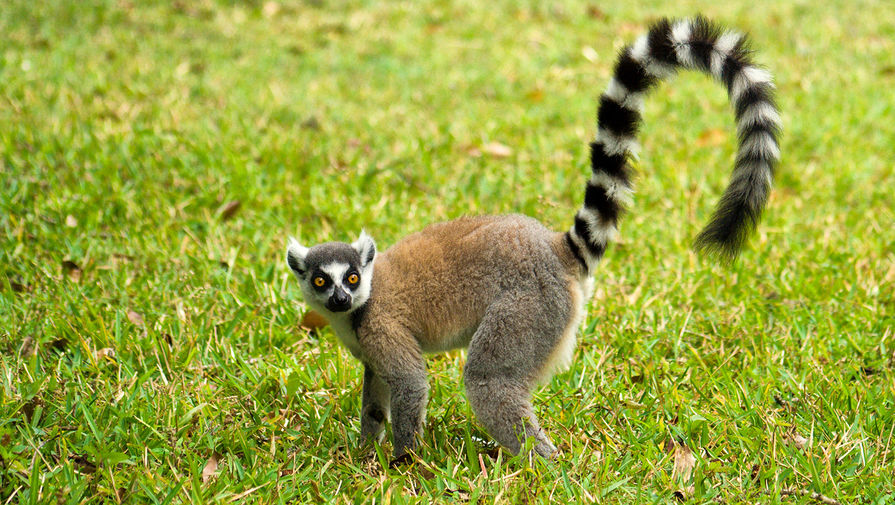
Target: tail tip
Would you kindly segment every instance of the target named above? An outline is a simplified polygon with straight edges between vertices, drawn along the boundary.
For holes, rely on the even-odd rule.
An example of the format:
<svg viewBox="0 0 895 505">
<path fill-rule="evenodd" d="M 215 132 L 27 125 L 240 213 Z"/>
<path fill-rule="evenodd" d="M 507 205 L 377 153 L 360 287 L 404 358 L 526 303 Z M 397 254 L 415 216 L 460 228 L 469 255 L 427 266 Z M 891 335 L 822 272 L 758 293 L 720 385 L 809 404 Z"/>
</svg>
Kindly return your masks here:
<svg viewBox="0 0 895 505">
<path fill-rule="evenodd" d="M 698 235 L 693 244 L 693 248 L 700 254 L 715 259 L 720 263 L 726 266 L 729 266 L 735 263 L 746 241 L 748 234 L 741 232 L 733 234 L 728 233 L 721 230 L 716 230 L 710 226 L 704 230 Z"/>
</svg>

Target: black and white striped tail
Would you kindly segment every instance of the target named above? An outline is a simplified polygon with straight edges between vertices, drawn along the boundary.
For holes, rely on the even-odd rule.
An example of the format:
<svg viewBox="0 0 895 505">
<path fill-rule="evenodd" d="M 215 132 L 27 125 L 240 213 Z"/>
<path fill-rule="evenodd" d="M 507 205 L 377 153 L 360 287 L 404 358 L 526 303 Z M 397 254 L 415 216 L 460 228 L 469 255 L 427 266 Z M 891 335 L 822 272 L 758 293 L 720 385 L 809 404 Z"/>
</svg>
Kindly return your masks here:
<svg viewBox="0 0 895 505">
<path fill-rule="evenodd" d="M 731 180 L 710 222 L 696 239 L 696 248 L 732 260 L 758 222 L 769 193 L 775 165 L 779 157 L 778 137 L 780 129 L 780 118 L 774 99 L 774 87 L 770 74 L 752 63 L 744 35 L 723 29 L 702 17 L 684 20 L 662 20 L 656 23 L 631 46 L 623 49 L 615 66 L 613 78 L 599 100 L 597 137 L 591 144 L 592 175 L 587 184 L 583 207 L 576 213 L 574 225 L 566 236 L 570 248 L 583 259 L 590 271 L 598 263 L 608 242 L 616 236 L 618 219 L 629 203 L 632 191 L 629 158 L 637 147 L 636 136 L 640 123 L 643 98 L 654 85 L 675 73 L 678 68 L 698 70 L 711 75 L 727 87 L 730 100 L 735 109 L 738 132 L 738 150 Z"/>
</svg>

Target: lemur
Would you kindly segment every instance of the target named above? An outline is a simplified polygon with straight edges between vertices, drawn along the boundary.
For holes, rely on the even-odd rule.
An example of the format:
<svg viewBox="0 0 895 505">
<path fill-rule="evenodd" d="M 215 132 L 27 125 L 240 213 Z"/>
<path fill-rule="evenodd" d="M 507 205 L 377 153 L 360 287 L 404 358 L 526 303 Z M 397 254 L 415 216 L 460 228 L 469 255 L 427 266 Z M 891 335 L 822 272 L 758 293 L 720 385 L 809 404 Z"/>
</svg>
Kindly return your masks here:
<svg viewBox="0 0 895 505">
<path fill-rule="evenodd" d="M 738 147 L 732 177 L 707 227 L 696 237 L 695 248 L 732 261 L 757 224 L 767 200 L 779 155 L 778 138 L 781 126 L 771 74 L 752 63 L 746 37 L 699 16 L 692 19 L 659 21 L 620 53 L 610 83 L 599 99 L 597 133 L 590 147 L 591 172 L 582 203 L 568 232 L 553 232 L 531 217 L 516 215 L 468 217 L 431 225 L 378 254 L 374 240 L 362 232 L 354 243 L 328 242 L 308 248 L 290 238 L 286 261 L 298 279 L 306 304 L 324 315 L 343 344 L 364 366 L 361 418 L 362 440 L 382 439 L 386 419 L 391 419 L 394 461 L 404 461 L 415 448 L 424 415 L 428 389 L 424 354 L 469 347 L 463 375 L 468 399 L 481 425 L 504 447 L 517 454 L 527 439 L 533 437 L 533 453 L 550 458 L 557 450 L 539 424 L 530 402 L 532 389 L 569 365 L 579 324 L 592 291 L 594 272 L 609 242 L 616 236 L 618 221 L 628 205 L 632 191 L 632 158 L 645 94 L 680 68 L 705 72 L 725 85 L 736 116 Z"/>
</svg>

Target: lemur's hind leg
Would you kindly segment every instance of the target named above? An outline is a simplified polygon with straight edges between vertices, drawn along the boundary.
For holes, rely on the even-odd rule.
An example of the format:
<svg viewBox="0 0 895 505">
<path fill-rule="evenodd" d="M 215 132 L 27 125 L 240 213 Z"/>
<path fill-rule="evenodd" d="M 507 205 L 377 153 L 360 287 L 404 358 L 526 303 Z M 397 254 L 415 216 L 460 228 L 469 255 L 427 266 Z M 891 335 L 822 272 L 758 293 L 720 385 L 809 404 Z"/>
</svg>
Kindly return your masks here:
<svg viewBox="0 0 895 505">
<path fill-rule="evenodd" d="M 491 306 L 471 340 L 464 375 L 468 399 L 479 421 L 499 443 L 514 453 L 518 453 L 527 437 L 536 439 L 533 451 L 544 457 L 551 457 L 556 449 L 538 422 L 530 401 L 532 389 L 550 368 L 564 337 L 573 312 L 569 293 L 561 288 L 561 292 L 543 292 L 538 295 L 526 294 L 506 297 Z"/>
</svg>

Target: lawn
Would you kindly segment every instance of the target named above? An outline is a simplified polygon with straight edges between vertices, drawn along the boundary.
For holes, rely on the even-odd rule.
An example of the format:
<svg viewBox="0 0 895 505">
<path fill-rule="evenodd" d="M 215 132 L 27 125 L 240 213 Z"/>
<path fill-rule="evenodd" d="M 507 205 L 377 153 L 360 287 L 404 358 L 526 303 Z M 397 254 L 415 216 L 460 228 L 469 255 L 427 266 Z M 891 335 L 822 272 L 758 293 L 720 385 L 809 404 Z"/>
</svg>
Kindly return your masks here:
<svg viewBox="0 0 895 505">
<path fill-rule="evenodd" d="M 895 503 L 895 162 L 895 9 L 881 1 L 612 2 L 349 2 L 4 0 L 0 10 L 0 503 L 671 503 Z M 498 450 L 470 413 L 462 385 L 463 351 L 429 357 L 428 418 L 416 464 L 389 470 L 390 445 L 359 447 L 360 367 L 326 328 L 302 328 L 302 296 L 283 258 L 289 234 L 307 243 L 354 239 L 364 227 L 383 249 L 428 224 L 468 214 L 525 213 L 560 231 L 570 227 L 588 176 L 587 145 L 595 132 L 595 108 L 618 50 L 658 17 L 699 13 L 751 33 L 758 61 L 775 75 L 784 125 L 782 161 L 765 219 L 736 264 L 724 268 L 689 247 L 727 182 L 737 136 L 724 89 L 703 75 L 683 74 L 656 90 L 646 104 L 634 204 L 599 270 L 572 368 L 537 391 L 534 402 L 543 424 L 563 453 L 554 461 L 528 460 Z"/>
</svg>

